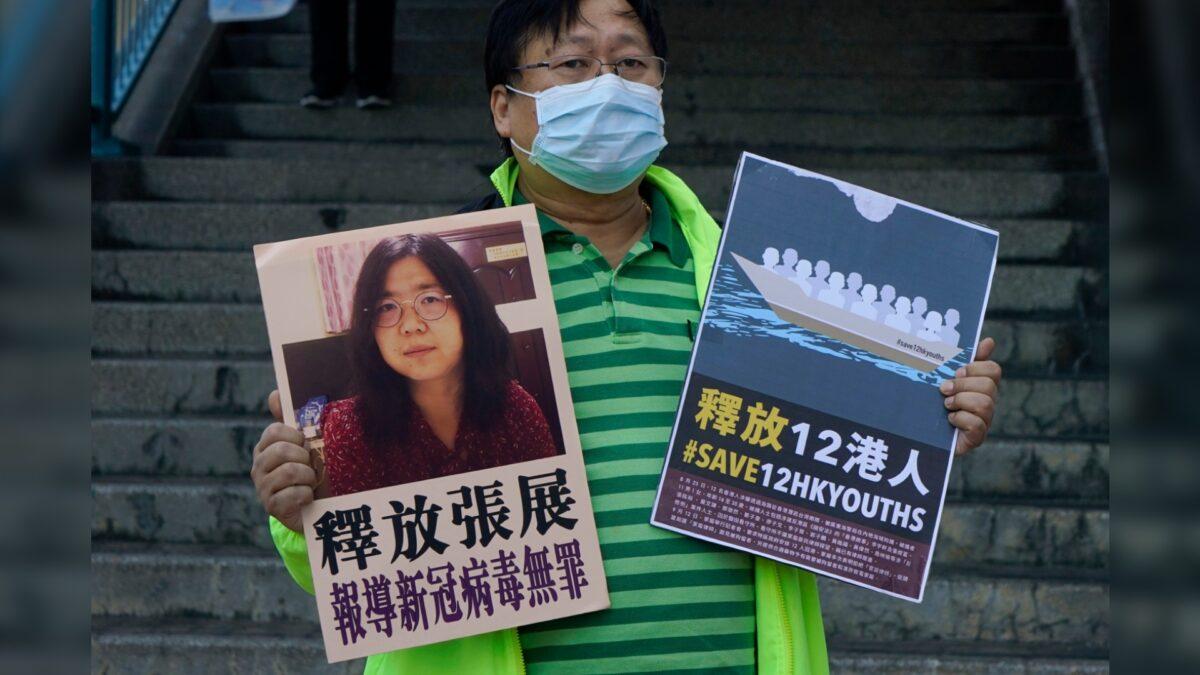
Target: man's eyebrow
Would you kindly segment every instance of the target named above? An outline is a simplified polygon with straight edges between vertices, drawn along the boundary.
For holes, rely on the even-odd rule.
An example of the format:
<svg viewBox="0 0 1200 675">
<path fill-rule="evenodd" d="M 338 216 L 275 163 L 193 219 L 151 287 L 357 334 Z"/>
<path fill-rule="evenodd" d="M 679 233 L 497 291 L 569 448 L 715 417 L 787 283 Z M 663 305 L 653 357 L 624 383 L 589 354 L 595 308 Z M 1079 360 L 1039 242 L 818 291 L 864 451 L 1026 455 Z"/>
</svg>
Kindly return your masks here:
<svg viewBox="0 0 1200 675">
<path fill-rule="evenodd" d="M 595 41 L 587 35 L 575 33 L 564 37 L 559 41 L 576 45 L 591 45 Z"/>
<path fill-rule="evenodd" d="M 615 43 L 618 45 L 623 45 L 644 46 L 645 42 L 641 37 L 633 33 L 625 32 L 618 34 L 615 38 Z"/>
</svg>

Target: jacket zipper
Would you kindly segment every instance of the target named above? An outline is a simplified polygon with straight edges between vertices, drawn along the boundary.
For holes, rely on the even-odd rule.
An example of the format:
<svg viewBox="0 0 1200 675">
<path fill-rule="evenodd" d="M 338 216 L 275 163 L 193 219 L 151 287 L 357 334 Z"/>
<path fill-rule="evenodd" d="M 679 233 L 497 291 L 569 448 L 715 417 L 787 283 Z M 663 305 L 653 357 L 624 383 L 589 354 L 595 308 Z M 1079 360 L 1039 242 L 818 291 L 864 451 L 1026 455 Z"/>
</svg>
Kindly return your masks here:
<svg viewBox="0 0 1200 675">
<path fill-rule="evenodd" d="M 791 629 L 782 588 L 782 580 L 777 563 L 772 566 L 776 584 L 776 592 L 778 596 L 781 621 L 784 631 L 784 641 L 787 656 L 786 661 L 787 667 L 784 672 L 790 675 L 794 670 L 794 647 L 792 643 Z"/>
<path fill-rule="evenodd" d="M 514 639 L 516 643 L 516 648 L 518 660 L 519 671 L 520 675 L 526 675 L 526 666 L 523 654 L 523 647 L 522 647 L 519 635 L 519 630 L 514 627 L 513 632 Z"/>
</svg>

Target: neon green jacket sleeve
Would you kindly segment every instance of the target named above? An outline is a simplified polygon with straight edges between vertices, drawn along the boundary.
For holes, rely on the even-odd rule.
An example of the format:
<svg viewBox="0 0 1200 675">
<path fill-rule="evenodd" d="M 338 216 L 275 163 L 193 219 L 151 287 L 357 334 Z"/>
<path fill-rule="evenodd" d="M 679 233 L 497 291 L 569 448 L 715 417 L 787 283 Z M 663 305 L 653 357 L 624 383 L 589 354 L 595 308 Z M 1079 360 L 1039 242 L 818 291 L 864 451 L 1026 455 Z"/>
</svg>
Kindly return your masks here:
<svg viewBox="0 0 1200 675">
<path fill-rule="evenodd" d="M 269 528 L 275 546 L 293 580 L 304 590 L 311 595 L 315 593 L 310 565 L 308 559 L 305 541 L 303 535 L 293 531 L 272 516 L 269 516 Z"/>
</svg>

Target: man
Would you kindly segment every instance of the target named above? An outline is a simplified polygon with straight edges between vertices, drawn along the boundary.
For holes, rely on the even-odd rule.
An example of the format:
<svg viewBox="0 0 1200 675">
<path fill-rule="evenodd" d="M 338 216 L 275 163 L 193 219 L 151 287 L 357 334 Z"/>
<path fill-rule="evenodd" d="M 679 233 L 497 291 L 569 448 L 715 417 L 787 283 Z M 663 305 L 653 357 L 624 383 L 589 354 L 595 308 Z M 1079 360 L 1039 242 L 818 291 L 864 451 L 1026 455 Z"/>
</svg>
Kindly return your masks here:
<svg viewBox="0 0 1200 675">
<path fill-rule="evenodd" d="M 665 74 L 666 40 L 655 9 L 645 0 L 503 0 L 492 13 L 485 54 L 492 120 L 509 158 L 491 175 L 496 191 L 466 209 L 481 209 L 531 202 L 538 208 L 591 491 L 605 505 L 595 511 L 612 603 L 608 610 L 519 629 L 503 631 L 369 658 L 367 672 L 621 672 L 718 670 L 747 673 L 827 673 L 827 656 L 814 575 L 800 570 L 649 526 L 650 511 L 691 349 L 691 337 L 715 257 L 720 230 L 689 188 L 675 175 L 651 163 L 665 142 L 659 97 Z M 299 515 L 301 507 L 313 500 L 316 477 L 297 431 L 276 423 L 267 429 L 256 449 L 252 476 L 271 521 L 272 535 L 293 578 L 312 592 Z M 944 387 L 951 423 L 961 429 L 958 451 L 965 452 L 983 441 L 992 418 L 999 366 L 980 359 Z M 989 339 L 980 344 L 977 357 L 986 360 L 995 344 Z M 591 113 L 587 130 L 573 126 L 581 112 Z M 271 408 L 278 418 L 278 395 L 271 395 Z"/>
</svg>

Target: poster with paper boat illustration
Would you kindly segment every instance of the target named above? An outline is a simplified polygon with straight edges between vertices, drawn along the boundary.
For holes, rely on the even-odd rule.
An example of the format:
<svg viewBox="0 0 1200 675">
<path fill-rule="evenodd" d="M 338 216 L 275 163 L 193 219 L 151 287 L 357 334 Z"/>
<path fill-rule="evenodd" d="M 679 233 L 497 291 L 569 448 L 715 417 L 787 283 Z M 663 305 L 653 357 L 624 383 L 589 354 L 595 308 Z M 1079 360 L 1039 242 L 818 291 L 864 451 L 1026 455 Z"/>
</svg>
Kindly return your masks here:
<svg viewBox="0 0 1200 675">
<path fill-rule="evenodd" d="M 957 433 L 948 421 L 939 385 L 974 357 L 993 276 L 999 239 L 996 231 L 845 181 L 745 153 L 739 163 L 718 254 L 651 520 L 655 525 L 774 559 L 910 601 L 921 601 L 936 539 Z"/>
</svg>

